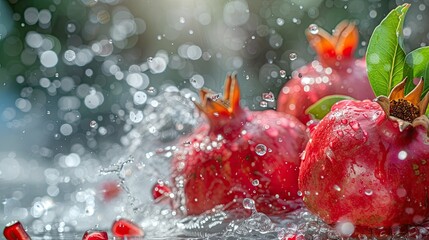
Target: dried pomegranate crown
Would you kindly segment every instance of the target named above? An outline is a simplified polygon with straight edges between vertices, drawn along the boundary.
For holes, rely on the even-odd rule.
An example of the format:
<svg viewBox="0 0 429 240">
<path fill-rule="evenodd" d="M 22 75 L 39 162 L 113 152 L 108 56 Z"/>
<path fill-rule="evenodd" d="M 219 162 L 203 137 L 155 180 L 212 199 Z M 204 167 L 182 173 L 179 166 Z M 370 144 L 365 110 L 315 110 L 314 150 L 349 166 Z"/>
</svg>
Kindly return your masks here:
<svg viewBox="0 0 429 240">
<path fill-rule="evenodd" d="M 221 96 L 208 89 L 204 88 L 200 90 L 200 95 L 201 103 L 194 103 L 200 112 L 204 113 L 207 117 L 210 123 L 211 128 L 215 131 L 221 129 L 223 126 L 228 125 L 230 129 L 233 128 L 238 128 L 244 124 L 244 118 L 245 114 L 239 103 L 240 99 L 240 91 L 238 81 L 235 74 L 228 74 L 225 81 L 224 88 L 224 92 L 223 96 Z"/>
<path fill-rule="evenodd" d="M 381 96 L 376 99 L 383 109 L 388 116 L 401 120 L 400 125 L 401 129 L 406 129 L 404 128 L 410 125 L 414 127 L 421 125 L 427 129 L 429 137 L 429 120 L 425 113 L 428 106 L 429 100 L 429 91 L 420 101 L 420 97 L 423 91 L 424 85 L 423 80 L 420 80 L 416 87 L 408 94 L 405 97 L 405 87 L 407 79 L 405 79 L 394 87 L 389 95 L 389 97 Z"/>
<path fill-rule="evenodd" d="M 341 60 L 352 59 L 355 51 L 357 47 L 359 39 L 359 35 L 358 30 L 355 24 L 346 20 L 339 23 L 336 27 L 332 35 L 323 29 L 317 27 L 312 25 L 307 29 L 306 34 L 308 40 L 312 47 L 316 52 L 321 62 L 330 66 L 339 66 Z"/>
</svg>

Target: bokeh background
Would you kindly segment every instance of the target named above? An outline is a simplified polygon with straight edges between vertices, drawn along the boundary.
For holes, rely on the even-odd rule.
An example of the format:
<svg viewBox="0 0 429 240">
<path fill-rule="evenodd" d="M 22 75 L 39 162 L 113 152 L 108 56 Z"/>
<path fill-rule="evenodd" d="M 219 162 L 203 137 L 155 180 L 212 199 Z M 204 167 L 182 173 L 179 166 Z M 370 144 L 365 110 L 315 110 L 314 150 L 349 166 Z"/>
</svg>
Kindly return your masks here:
<svg viewBox="0 0 429 240">
<path fill-rule="evenodd" d="M 242 104 L 253 110 L 275 108 L 275 103 L 262 104 L 262 93 L 271 92 L 276 96 L 293 71 L 314 59 L 315 54 L 307 43 L 304 32 L 311 23 L 330 31 L 343 19 L 355 20 L 359 28 L 361 43 L 355 57 L 363 57 L 373 29 L 391 9 L 405 2 L 413 3 L 405 21 L 404 31 L 406 51 L 427 45 L 429 38 L 429 0 L 396 1 L 378 0 L 209 0 L 153 0 L 0 0 L 0 198 L 3 203 L 0 207 L 0 224 L 17 218 L 27 222 L 46 213 L 46 198 L 50 203 L 69 201 L 75 190 L 84 184 L 87 178 L 78 176 L 98 173 L 82 172 L 79 166 L 106 166 L 129 154 L 130 138 L 123 138 L 133 130 L 146 131 L 140 124 L 147 124 L 146 110 L 151 99 L 163 92 L 179 91 L 188 97 L 197 97 L 198 89 L 204 86 L 220 92 L 226 73 L 236 71 L 242 90 Z M 158 143 L 149 139 L 142 139 L 156 148 Z M 165 101 L 158 104 L 169 104 Z"/>
</svg>

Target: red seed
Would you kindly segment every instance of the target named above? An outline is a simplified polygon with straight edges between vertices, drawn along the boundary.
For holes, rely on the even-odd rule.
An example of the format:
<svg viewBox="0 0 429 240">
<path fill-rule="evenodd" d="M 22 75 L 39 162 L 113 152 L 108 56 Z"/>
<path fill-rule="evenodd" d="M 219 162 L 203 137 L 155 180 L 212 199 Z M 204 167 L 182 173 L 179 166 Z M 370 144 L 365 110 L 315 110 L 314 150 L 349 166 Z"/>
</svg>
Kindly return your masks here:
<svg viewBox="0 0 429 240">
<path fill-rule="evenodd" d="M 163 200 L 165 198 L 170 196 L 168 195 L 172 192 L 171 191 L 170 187 L 166 185 L 163 181 L 159 180 L 153 187 L 152 189 L 152 193 L 153 199 L 157 202 L 159 202 Z"/>
<path fill-rule="evenodd" d="M 84 234 L 82 238 L 82 240 L 108 240 L 108 236 L 107 232 L 103 231 L 91 230 L 87 230 Z"/>
<path fill-rule="evenodd" d="M 122 218 L 118 220 L 116 220 L 113 224 L 111 230 L 115 237 L 131 237 L 144 236 L 144 233 L 142 229 L 131 221 Z"/>
<path fill-rule="evenodd" d="M 121 189 L 120 186 L 117 181 L 106 181 L 108 182 L 104 182 L 101 187 L 102 188 L 103 200 L 105 201 L 109 201 L 117 197 L 121 193 Z"/>
<path fill-rule="evenodd" d="M 22 225 L 19 221 L 15 221 L 6 225 L 6 226 L 4 229 L 3 234 L 7 240 L 31 240 L 30 236 L 27 233 Z"/>
</svg>

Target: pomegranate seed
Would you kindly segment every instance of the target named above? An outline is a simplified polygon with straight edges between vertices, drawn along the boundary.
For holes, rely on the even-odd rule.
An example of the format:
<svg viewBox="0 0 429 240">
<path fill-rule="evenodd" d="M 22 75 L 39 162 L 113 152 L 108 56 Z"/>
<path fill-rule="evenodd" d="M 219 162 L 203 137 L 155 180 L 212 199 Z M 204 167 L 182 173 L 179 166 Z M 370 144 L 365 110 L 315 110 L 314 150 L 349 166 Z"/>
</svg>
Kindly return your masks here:
<svg viewBox="0 0 429 240">
<path fill-rule="evenodd" d="M 6 225 L 3 232 L 4 235 L 7 240 L 31 240 L 30 236 L 27 233 L 22 225 L 19 221 L 15 221 Z"/>
<path fill-rule="evenodd" d="M 104 201 L 109 201 L 117 197 L 121 193 L 121 189 L 117 181 L 107 181 L 102 184 L 102 192 Z"/>
<path fill-rule="evenodd" d="M 84 234 L 82 238 L 82 240 L 108 240 L 108 236 L 107 232 L 103 231 L 91 230 L 87 230 Z"/>
<path fill-rule="evenodd" d="M 132 222 L 128 220 L 122 218 L 122 219 L 117 220 L 113 223 L 111 232 L 116 236 L 119 237 L 130 237 L 143 236 L 144 234 L 143 230 L 138 226 Z"/>
<path fill-rule="evenodd" d="M 158 203 L 160 202 L 167 197 L 169 197 L 170 193 L 172 192 L 169 186 L 168 186 L 162 181 L 160 180 L 153 186 L 152 191 L 152 195 L 154 200 Z"/>
</svg>

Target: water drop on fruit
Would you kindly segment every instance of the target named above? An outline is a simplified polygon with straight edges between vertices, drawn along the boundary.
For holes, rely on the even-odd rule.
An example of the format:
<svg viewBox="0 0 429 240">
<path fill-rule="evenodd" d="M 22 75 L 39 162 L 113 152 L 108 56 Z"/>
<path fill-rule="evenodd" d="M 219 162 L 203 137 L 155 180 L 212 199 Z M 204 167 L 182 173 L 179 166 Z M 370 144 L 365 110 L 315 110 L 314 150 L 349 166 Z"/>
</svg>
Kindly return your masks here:
<svg viewBox="0 0 429 240">
<path fill-rule="evenodd" d="M 257 146 L 256 144 L 255 150 L 256 154 L 260 156 L 261 156 L 265 155 L 267 151 L 267 147 L 263 144 L 258 144 Z"/>
<path fill-rule="evenodd" d="M 335 185 L 333 186 L 334 190 L 339 191 L 341 191 L 341 188 L 337 185 Z"/>
<path fill-rule="evenodd" d="M 405 160 L 407 156 L 407 152 L 402 150 L 402 152 L 401 150 L 398 154 L 398 159 L 401 160 Z"/>
<path fill-rule="evenodd" d="M 258 186 L 259 185 L 259 181 L 260 180 L 256 179 L 252 181 L 252 185 L 254 186 Z"/>
<path fill-rule="evenodd" d="M 296 60 L 297 58 L 297 54 L 295 53 L 290 53 L 289 55 L 289 59 L 292 61 Z"/>
<path fill-rule="evenodd" d="M 19 221 L 15 221 L 6 225 L 6 226 L 3 231 L 3 233 L 4 237 L 8 240 L 31 240 L 30 236 L 28 235 L 23 226 Z"/>
<path fill-rule="evenodd" d="M 373 193 L 374 192 L 370 189 L 366 189 L 364 193 L 366 194 L 364 195 L 371 196 Z"/>
<path fill-rule="evenodd" d="M 89 230 L 87 230 L 84 234 L 82 238 L 82 240 L 108 240 L 108 236 L 107 232 L 103 231 Z"/>
<path fill-rule="evenodd" d="M 315 24 L 310 24 L 308 28 L 309 32 L 312 34 L 317 34 L 319 31 L 318 26 Z"/>
<path fill-rule="evenodd" d="M 144 233 L 142 229 L 131 221 L 121 218 L 113 223 L 112 228 L 111 230 L 114 236 L 119 237 L 139 237 L 144 235 Z"/>
<path fill-rule="evenodd" d="M 243 201 L 243 206 L 245 209 L 254 210 L 255 208 L 255 204 L 254 200 L 249 198 L 245 198 Z"/>
</svg>

